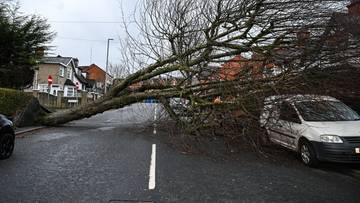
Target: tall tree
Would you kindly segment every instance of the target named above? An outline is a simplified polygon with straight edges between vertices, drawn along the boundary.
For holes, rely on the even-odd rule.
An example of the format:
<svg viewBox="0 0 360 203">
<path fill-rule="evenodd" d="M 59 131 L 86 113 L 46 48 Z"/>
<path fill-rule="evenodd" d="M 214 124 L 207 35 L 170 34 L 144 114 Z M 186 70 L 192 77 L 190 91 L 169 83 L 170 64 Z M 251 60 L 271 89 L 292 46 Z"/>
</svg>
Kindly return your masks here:
<svg viewBox="0 0 360 203">
<path fill-rule="evenodd" d="M 34 15 L 24 15 L 19 12 L 19 5 L 7 0 L 0 0 L 0 86 L 19 89 L 27 87 L 32 84 L 34 73 L 34 67 L 37 61 L 37 56 L 35 52 L 39 48 L 45 48 L 46 44 L 53 38 L 53 34 L 50 30 L 50 26 L 46 22 L 46 20 Z"/>
<path fill-rule="evenodd" d="M 101 99 L 89 104 L 72 109 L 48 115 L 44 120 L 44 124 L 55 125 L 86 117 L 112 109 L 119 108 L 142 100 L 148 97 L 153 97 L 161 100 L 168 112 L 174 119 L 188 128 L 197 128 L 208 123 L 215 109 L 219 109 L 220 115 L 238 108 L 253 125 L 258 117 L 257 113 L 261 108 L 263 98 L 267 95 L 302 91 L 315 89 L 318 78 L 313 78 L 313 72 L 319 73 L 326 67 L 333 66 L 325 58 L 331 54 L 319 55 L 326 47 L 322 46 L 326 40 L 324 36 L 327 31 L 334 12 L 341 12 L 347 2 L 332 0 L 298 1 L 290 0 L 186 0 L 182 1 L 172 0 L 148 0 L 143 2 L 135 16 L 135 21 L 140 31 L 140 35 L 131 35 L 133 29 L 124 24 L 128 31 L 128 37 L 122 44 L 127 45 L 122 48 L 125 67 L 129 70 L 135 70 Z M 230 80 L 222 79 L 218 66 L 232 59 L 246 53 L 255 55 L 256 64 L 261 64 L 258 71 L 262 73 L 269 63 L 276 64 L 277 74 L 271 74 L 267 77 L 249 77 L 249 71 L 245 68 Z M 182 97 L 190 100 L 190 105 L 186 110 L 192 112 L 191 120 L 186 119 L 186 124 L 168 104 L 171 97 Z M 175 85 L 148 82 L 162 76 L 171 75 L 181 78 Z M 228 101 L 219 105 L 213 102 L 214 98 L 220 96 Z M 128 87 L 139 82 L 143 83 L 142 87 L 135 89 Z M 330 86 L 325 86 L 317 92 L 323 91 Z M 332 50 L 337 53 L 344 50 Z M 321 61 L 326 61 L 325 66 Z"/>
</svg>

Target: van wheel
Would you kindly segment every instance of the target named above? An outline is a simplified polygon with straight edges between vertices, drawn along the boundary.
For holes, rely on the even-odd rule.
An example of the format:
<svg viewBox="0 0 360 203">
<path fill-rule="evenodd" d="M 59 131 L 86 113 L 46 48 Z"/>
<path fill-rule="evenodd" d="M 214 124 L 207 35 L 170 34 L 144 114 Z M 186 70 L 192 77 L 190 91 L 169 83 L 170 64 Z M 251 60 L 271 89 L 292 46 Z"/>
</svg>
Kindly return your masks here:
<svg viewBox="0 0 360 203">
<path fill-rule="evenodd" d="M 10 133 L 4 133 L 0 138 L 0 160 L 6 159 L 10 157 L 12 154 L 14 149 L 14 145 L 15 139 L 14 135 Z"/>
<path fill-rule="evenodd" d="M 299 154 L 302 162 L 306 165 L 312 167 L 316 167 L 319 163 L 318 159 L 316 157 L 316 153 L 310 142 L 306 141 L 308 140 L 303 140 L 299 145 Z"/>
</svg>

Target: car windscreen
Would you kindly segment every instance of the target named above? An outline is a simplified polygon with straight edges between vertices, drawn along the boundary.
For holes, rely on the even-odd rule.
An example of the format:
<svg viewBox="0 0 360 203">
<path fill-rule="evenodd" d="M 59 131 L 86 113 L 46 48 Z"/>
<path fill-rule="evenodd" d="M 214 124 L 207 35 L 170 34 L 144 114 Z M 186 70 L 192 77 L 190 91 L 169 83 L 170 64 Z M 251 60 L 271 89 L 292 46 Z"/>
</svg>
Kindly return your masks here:
<svg viewBox="0 0 360 203">
<path fill-rule="evenodd" d="M 324 121 L 352 121 L 359 120 L 360 118 L 358 114 L 349 107 L 342 103 L 343 102 L 333 101 L 302 101 L 304 102 L 299 102 L 295 103 L 295 105 L 303 119 L 306 121 L 319 121 L 317 122 Z"/>
</svg>

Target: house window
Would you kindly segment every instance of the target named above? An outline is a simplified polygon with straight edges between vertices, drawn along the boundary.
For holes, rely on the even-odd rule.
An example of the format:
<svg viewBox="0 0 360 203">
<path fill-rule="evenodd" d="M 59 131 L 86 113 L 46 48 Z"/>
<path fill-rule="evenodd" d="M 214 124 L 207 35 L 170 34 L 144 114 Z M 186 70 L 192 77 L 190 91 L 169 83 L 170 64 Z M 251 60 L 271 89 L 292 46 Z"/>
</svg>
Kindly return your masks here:
<svg viewBox="0 0 360 203">
<path fill-rule="evenodd" d="M 67 87 L 67 95 L 65 96 L 70 97 L 74 97 L 75 95 L 75 88 L 73 87 Z"/>
<path fill-rule="evenodd" d="M 59 71 L 59 75 L 62 77 L 64 77 L 65 72 L 65 68 L 64 67 L 60 67 Z"/>
<path fill-rule="evenodd" d="M 52 85 L 51 88 L 51 94 L 57 96 L 58 95 L 58 91 L 59 91 L 61 87 L 58 85 Z"/>
<path fill-rule="evenodd" d="M 72 70 L 73 69 L 69 68 L 67 74 L 67 78 L 71 80 L 72 80 Z"/>
<path fill-rule="evenodd" d="M 39 92 L 48 92 L 48 85 L 46 84 L 39 84 L 38 86 Z"/>
</svg>

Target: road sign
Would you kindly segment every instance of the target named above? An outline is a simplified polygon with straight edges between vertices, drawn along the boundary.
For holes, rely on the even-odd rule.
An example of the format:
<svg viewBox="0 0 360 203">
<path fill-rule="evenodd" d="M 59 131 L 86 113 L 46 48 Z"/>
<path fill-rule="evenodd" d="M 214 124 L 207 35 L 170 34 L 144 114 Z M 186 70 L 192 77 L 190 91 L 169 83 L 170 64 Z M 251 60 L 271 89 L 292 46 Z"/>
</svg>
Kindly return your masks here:
<svg viewBox="0 0 360 203">
<path fill-rule="evenodd" d="M 48 77 L 48 84 L 50 87 L 53 81 L 52 76 L 50 74 Z"/>
</svg>

